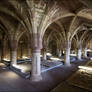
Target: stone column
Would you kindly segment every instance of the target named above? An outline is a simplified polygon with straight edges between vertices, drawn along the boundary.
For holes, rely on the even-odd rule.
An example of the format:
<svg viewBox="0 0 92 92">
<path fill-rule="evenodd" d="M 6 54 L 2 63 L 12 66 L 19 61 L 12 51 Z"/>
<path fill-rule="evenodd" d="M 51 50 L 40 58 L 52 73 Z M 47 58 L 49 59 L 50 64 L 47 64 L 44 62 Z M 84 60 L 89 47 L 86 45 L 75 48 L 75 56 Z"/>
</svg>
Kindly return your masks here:
<svg viewBox="0 0 92 92">
<path fill-rule="evenodd" d="M 10 55 L 11 65 L 16 64 L 17 64 L 17 45 L 18 45 L 16 40 L 12 40 L 10 44 Z"/>
<path fill-rule="evenodd" d="M 31 44 L 32 52 L 32 69 L 31 76 L 31 80 L 37 82 L 35 81 L 39 81 L 42 80 L 41 71 L 40 60 L 41 62 L 40 57 L 40 52 L 42 48 L 42 40 L 40 35 L 38 34 L 33 34 L 33 37 L 31 37 L 31 41 L 32 45 Z"/>
<path fill-rule="evenodd" d="M 44 48 L 44 51 L 43 60 L 45 60 L 46 62 L 47 58 L 47 54 L 46 50 L 47 52 L 46 48 Z"/>
<path fill-rule="evenodd" d="M 92 51 L 92 45 L 90 41 L 90 47 L 89 47 Z"/>
<path fill-rule="evenodd" d="M 12 66 L 13 64 L 16 65 L 17 64 L 16 60 L 17 62 L 17 51 L 13 50 L 11 52 L 11 58 L 10 56 L 11 64 Z"/>
<path fill-rule="evenodd" d="M 5 46 L 6 42 L 7 41 L 3 40 L 1 46 L 1 61 L 2 63 L 5 56 L 5 50 L 6 46 L 5 48 L 6 44 Z"/>
<path fill-rule="evenodd" d="M 6 41 L 5 37 L 6 39 L 5 34 L 2 35 L 1 48 L 1 61 L 2 63 L 5 56 L 6 50 L 5 52 L 6 45 Z"/>
<path fill-rule="evenodd" d="M 23 52 L 22 43 L 20 43 L 20 54 L 22 56 L 20 56 L 22 60 L 23 55 Z"/>
<path fill-rule="evenodd" d="M 42 79 L 41 74 L 40 61 L 41 61 L 40 58 L 40 50 L 34 50 L 32 53 L 32 71 L 31 80 L 34 81 L 40 81 Z"/>
<path fill-rule="evenodd" d="M 28 48 L 28 58 L 32 59 L 30 58 L 32 58 L 31 52 L 31 48 Z"/>
<path fill-rule="evenodd" d="M 85 48 L 84 51 L 84 57 L 87 58 L 87 48 Z"/>
<path fill-rule="evenodd" d="M 28 58 L 31 59 L 32 58 L 31 51 L 31 46 L 28 42 Z"/>
<path fill-rule="evenodd" d="M 47 54 L 44 50 L 44 56 L 43 57 L 46 62 L 47 59 Z"/>
<path fill-rule="evenodd" d="M 67 41 L 66 46 L 65 50 L 66 48 L 65 55 L 65 64 L 66 66 L 70 66 L 71 65 L 70 62 L 70 53 L 71 43 L 72 42 L 68 41 Z"/>
<path fill-rule="evenodd" d="M 82 50 L 81 48 L 78 48 L 78 51 L 77 56 L 78 60 L 81 60 Z"/>
<path fill-rule="evenodd" d="M 59 57 L 62 57 L 62 50 L 60 50 L 59 53 Z"/>
<path fill-rule="evenodd" d="M 57 55 L 59 58 L 59 49 L 57 47 Z"/>
<path fill-rule="evenodd" d="M 77 54 L 78 60 L 81 60 L 82 52 L 81 48 L 78 48 L 78 53 Z"/>
</svg>

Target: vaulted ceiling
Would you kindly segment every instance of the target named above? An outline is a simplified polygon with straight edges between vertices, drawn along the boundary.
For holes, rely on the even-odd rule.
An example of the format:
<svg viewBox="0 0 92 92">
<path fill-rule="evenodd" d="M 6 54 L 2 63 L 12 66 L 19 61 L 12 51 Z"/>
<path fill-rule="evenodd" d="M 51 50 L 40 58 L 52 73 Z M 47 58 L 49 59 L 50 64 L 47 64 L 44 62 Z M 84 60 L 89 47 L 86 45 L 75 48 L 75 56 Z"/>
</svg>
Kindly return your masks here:
<svg viewBox="0 0 92 92">
<path fill-rule="evenodd" d="M 34 33 L 38 33 L 42 35 L 43 38 L 48 37 L 52 34 L 57 36 L 55 37 L 64 43 L 63 41 L 64 39 L 64 41 L 70 39 L 71 41 L 74 36 L 76 39 L 75 35 L 80 39 L 83 34 L 86 34 L 83 32 L 88 31 L 85 36 L 84 39 L 91 39 L 92 17 L 92 1 L 90 0 L 0 0 L 0 29 L 8 35 L 9 39 L 19 39 L 25 32 L 30 34 Z M 51 36 L 53 37 L 55 36 Z M 61 40 L 60 39 L 61 37 Z"/>
</svg>

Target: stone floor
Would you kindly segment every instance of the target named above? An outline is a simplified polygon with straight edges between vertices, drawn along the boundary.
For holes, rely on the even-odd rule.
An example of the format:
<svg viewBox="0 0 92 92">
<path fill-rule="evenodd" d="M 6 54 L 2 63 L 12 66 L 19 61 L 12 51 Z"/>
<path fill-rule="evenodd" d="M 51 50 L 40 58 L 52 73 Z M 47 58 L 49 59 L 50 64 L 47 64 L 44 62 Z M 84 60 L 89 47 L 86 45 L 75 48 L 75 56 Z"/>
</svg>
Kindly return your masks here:
<svg viewBox="0 0 92 92">
<path fill-rule="evenodd" d="M 51 92 L 62 92 L 60 91 L 65 92 L 92 92 L 92 71 L 91 70 L 79 69 L 78 69 L 74 74 L 65 81 L 57 86 L 57 87 L 52 90 Z M 85 66 L 89 66 L 90 65 L 91 67 L 90 62 L 92 65 L 92 61 L 89 61 L 89 62 L 85 64 Z"/>
<path fill-rule="evenodd" d="M 72 73 L 73 74 L 77 69 L 77 66 L 81 64 L 82 64 L 86 63 L 82 61 L 83 62 L 77 62 L 77 61 L 70 66 L 72 67 L 66 67 L 63 65 L 60 66 L 50 70 L 42 73 L 43 80 L 38 82 L 32 82 L 31 80 L 25 79 L 21 77 L 15 73 L 7 69 L 0 67 L 0 92 L 49 92 L 53 89 L 60 83 L 64 81 L 70 77 Z"/>
<path fill-rule="evenodd" d="M 72 75 L 68 80 L 68 82 L 72 85 L 85 89 L 92 91 L 92 60 L 90 60 L 85 66 L 81 66 L 83 67 L 81 68 L 74 74 L 73 73 L 73 77 Z M 86 70 L 85 68 L 86 66 Z"/>
<path fill-rule="evenodd" d="M 58 66 L 62 65 L 64 64 L 60 61 L 46 60 L 48 61 L 42 61 L 41 64 L 41 71 L 43 72 L 51 69 Z M 16 65 L 18 66 L 14 66 L 17 68 L 23 70 L 23 68 L 25 72 L 31 72 L 31 69 L 32 63 L 28 62 L 25 62 L 21 63 Z"/>
<path fill-rule="evenodd" d="M 68 82 L 64 82 L 60 84 L 50 92 L 92 92 L 85 89 L 83 89 L 79 87 L 72 85 L 71 86 Z"/>
</svg>

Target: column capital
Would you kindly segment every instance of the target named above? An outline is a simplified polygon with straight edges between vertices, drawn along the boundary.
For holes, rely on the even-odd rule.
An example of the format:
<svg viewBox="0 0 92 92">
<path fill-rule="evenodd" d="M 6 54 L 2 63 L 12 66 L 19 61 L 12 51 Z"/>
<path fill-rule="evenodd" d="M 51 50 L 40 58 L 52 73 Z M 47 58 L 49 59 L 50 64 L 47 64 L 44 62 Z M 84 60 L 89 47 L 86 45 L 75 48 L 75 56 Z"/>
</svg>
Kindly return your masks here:
<svg viewBox="0 0 92 92">
<path fill-rule="evenodd" d="M 34 52 L 39 52 L 40 50 L 41 48 L 42 50 L 42 39 L 41 35 L 37 33 L 33 33 L 32 35 L 31 33 L 31 47 L 33 52 L 36 51 Z"/>
<path fill-rule="evenodd" d="M 44 47 L 43 50 L 46 51 L 47 51 L 47 47 Z"/>
<path fill-rule="evenodd" d="M 71 41 L 68 41 L 67 39 L 66 44 L 66 48 L 69 48 L 67 49 L 71 48 Z"/>
<path fill-rule="evenodd" d="M 18 44 L 17 40 L 11 40 L 10 43 L 10 50 L 15 51 L 17 50 Z"/>
</svg>

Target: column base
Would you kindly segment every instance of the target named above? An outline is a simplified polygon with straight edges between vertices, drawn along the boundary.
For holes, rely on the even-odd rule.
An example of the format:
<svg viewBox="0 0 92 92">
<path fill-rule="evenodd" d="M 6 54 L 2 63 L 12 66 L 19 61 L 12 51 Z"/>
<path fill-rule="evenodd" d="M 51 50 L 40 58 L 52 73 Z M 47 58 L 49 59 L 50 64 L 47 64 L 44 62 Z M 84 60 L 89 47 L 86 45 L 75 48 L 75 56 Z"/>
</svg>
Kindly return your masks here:
<svg viewBox="0 0 92 92">
<path fill-rule="evenodd" d="M 43 62 L 47 62 L 47 60 L 43 60 Z"/>
<path fill-rule="evenodd" d="M 77 59 L 80 61 L 82 61 L 82 57 L 81 59 Z"/>
<path fill-rule="evenodd" d="M 86 55 L 85 58 L 88 58 Z"/>
<path fill-rule="evenodd" d="M 13 66 L 18 64 L 16 63 L 10 62 L 12 63 L 9 65 Z"/>
<path fill-rule="evenodd" d="M 42 80 L 42 76 L 40 75 L 32 75 L 30 79 L 32 80 L 30 81 L 37 82 Z"/>
<path fill-rule="evenodd" d="M 71 67 L 71 64 L 69 63 L 65 63 L 65 66 L 70 67 Z"/>
</svg>

